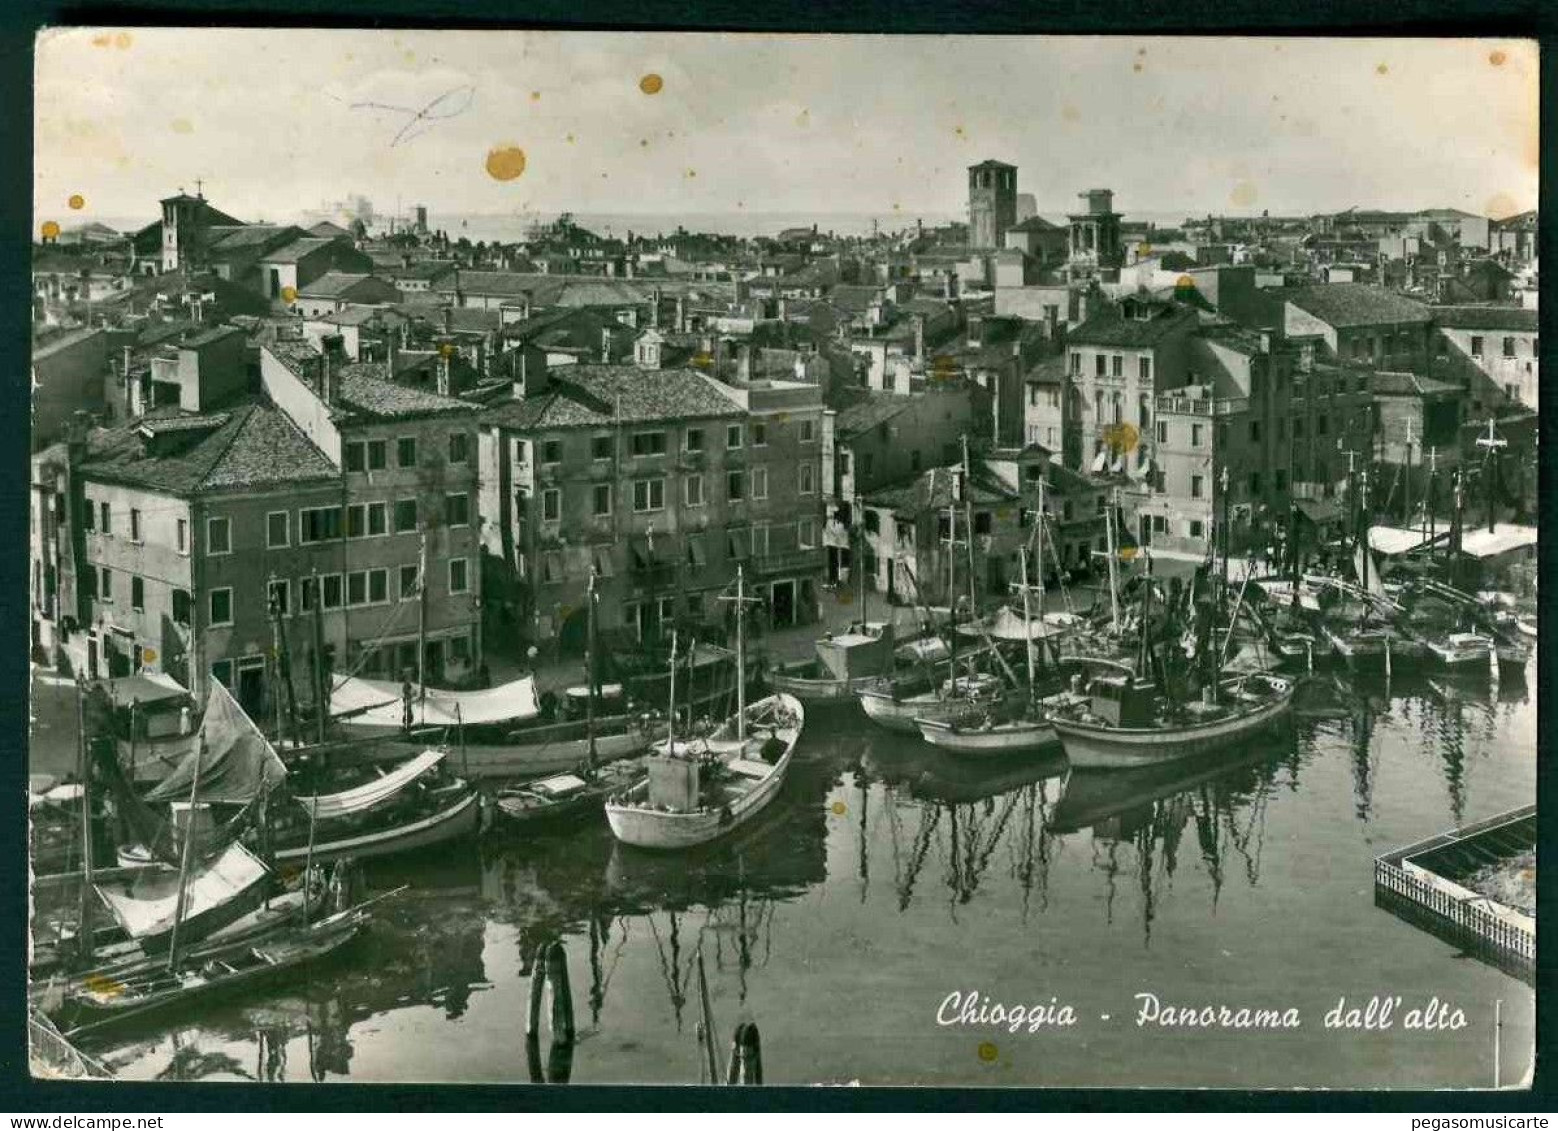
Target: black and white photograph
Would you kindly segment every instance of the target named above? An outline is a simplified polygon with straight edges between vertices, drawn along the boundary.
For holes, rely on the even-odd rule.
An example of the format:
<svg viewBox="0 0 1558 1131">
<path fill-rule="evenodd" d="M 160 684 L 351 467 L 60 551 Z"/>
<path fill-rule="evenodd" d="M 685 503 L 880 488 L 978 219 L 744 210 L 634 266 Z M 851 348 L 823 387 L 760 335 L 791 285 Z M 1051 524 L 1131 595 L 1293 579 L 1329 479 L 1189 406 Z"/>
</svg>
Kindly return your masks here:
<svg viewBox="0 0 1558 1131">
<path fill-rule="evenodd" d="M 945 1088 L 1478 1090 L 1532 1087 L 1536 1042 L 1539 49 L 1523 38 L 948 35 L 59 26 L 34 41 L 28 586 L 28 1054 L 33 1079 L 162 1083 L 937 1086 Z"/>
</svg>

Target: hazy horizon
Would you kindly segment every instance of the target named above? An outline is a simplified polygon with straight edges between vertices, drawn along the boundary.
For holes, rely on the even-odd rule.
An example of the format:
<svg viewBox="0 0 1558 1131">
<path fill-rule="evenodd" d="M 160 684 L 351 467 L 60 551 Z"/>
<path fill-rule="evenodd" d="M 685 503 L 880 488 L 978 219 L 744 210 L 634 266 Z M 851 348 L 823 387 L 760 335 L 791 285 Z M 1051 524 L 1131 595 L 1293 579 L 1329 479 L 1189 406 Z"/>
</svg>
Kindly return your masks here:
<svg viewBox="0 0 1558 1131">
<path fill-rule="evenodd" d="M 39 222 L 156 216 L 155 200 L 202 180 L 206 197 L 235 217 L 284 216 L 359 192 L 387 213 L 396 198 L 454 216 L 581 214 L 876 215 L 888 228 L 965 210 L 967 166 L 991 158 L 1018 165 L 1018 192 L 1034 194 L 1041 215 L 1064 215 L 1087 187 L 1110 186 L 1124 215 L 1305 215 L 1357 206 L 1397 211 L 1449 206 L 1498 218 L 1537 206 L 1537 50 L 1526 40 L 820 36 L 277 29 L 83 28 L 46 30 L 37 40 L 34 205 Z M 524 155 L 497 175 L 486 164 L 493 150 Z"/>
</svg>

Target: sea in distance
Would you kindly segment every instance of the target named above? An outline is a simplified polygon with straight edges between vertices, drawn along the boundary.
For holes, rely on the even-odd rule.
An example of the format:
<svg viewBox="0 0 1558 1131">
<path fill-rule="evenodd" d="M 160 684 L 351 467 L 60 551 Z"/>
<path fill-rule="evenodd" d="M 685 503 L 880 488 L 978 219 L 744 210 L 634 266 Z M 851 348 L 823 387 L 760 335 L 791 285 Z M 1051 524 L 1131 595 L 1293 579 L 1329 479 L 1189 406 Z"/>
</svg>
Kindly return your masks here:
<svg viewBox="0 0 1558 1131">
<path fill-rule="evenodd" d="M 1534 989 L 1375 905 L 1373 858 L 1389 850 L 1535 798 L 1537 671 L 1523 680 L 1399 677 L 1388 684 L 1328 676 L 1288 731 L 1205 763 L 1127 772 L 1070 772 L 1062 755 L 971 765 L 872 726 L 853 704 L 812 712 L 781 794 L 754 824 L 702 851 L 656 855 L 616 845 L 602 817 L 545 833 L 490 833 L 431 854 L 366 862 L 369 891 L 412 886 L 378 908 L 372 927 L 337 957 L 276 989 L 96 1040 L 87 1046 L 125 1078 L 172 1080 L 523 1082 L 532 1078 L 523 1040 L 531 966 L 538 948 L 559 939 L 566 949 L 579 1032 L 569 1071 L 574 1082 L 699 1082 L 697 955 L 702 954 L 722 1056 L 739 1021 L 758 1023 L 767 1082 L 1043 1086 L 1473 1088 L 1492 1086 L 1497 1040 L 1506 1084 L 1528 1071 L 1533 1041 Z M 1297 1010 L 1299 1027 L 1254 1030 L 1137 1025 L 1144 993 L 1166 1006 Z M 1075 1017 L 1071 1025 L 962 1024 L 949 995 Z M 1401 998 L 1389 1030 L 1326 1029 L 1325 1017 L 1342 1000 L 1361 1011 L 1372 998 Z M 1408 1013 L 1433 1003 L 1462 1013 L 1461 1028 L 1407 1028 Z M 561 1072 L 542 1047 L 541 1075 Z"/>
</svg>

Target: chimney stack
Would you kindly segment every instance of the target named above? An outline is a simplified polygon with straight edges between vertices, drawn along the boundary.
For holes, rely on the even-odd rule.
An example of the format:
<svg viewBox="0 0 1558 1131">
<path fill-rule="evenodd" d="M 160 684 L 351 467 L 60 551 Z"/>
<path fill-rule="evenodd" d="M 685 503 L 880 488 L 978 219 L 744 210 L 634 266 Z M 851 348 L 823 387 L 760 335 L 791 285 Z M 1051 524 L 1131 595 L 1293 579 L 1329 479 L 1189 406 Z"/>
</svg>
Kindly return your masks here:
<svg viewBox="0 0 1558 1131">
<path fill-rule="evenodd" d="M 925 318 L 923 314 L 917 313 L 913 316 L 914 324 L 914 356 L 917 363 L 924 364 L 926 357 Z"/>
<path fill-rule="evenodd" d="M 333 371 L 333 359 L 330 349 L 327 347 L 322 350 L 320 361 L 320 397 L 326 406 L 333 406 L 335 402 L 335 375 Z"/>
<path fill-rule="evenodd" d="M 613 330 L 608 326 L 602 328 L 601 337 L 601 364 L 606 365 L 611 364 L 612 358 Z"/>
<path fill-rule="evenodd" d="M 753 350 L 751 342 L 742 342 L 738 349 L 738 377 L 743 382 L 750 382 L 752 378 L 752 354 Z"/>
<path fill-rule="evenodd" d="M 686 306 L 685 296 L 678 294 L 675 300 L 675 328 L 677 333 L 685 333 L 687 329 Z"/>
<path fill-rule="evenodd" d="M 658 286 L 653 288 L 651 296 L 650 327 L 656 329 L 660 328 L 662 291 Z"/>
<path fill-rule="evenodd" d="M 439 349 L 436 372 L 436 392 L 442 396 L 450 396 L 451 376 L 451 356 L 453 352 L 452 347 L 446 346 Z"/>
<path fill-rule="evenodd" d="M 982 347 L 983 320 L 982 316 L 969 316 L 967 320 L 967 344 L 970 348 L 977 349 Z"/>
<path fill-rule="evenodd" d="M 441 311 L 442 319 L 442 328 L 445 335 L 452 334 L 452 308 L 446 307 Z"/>
</svg>

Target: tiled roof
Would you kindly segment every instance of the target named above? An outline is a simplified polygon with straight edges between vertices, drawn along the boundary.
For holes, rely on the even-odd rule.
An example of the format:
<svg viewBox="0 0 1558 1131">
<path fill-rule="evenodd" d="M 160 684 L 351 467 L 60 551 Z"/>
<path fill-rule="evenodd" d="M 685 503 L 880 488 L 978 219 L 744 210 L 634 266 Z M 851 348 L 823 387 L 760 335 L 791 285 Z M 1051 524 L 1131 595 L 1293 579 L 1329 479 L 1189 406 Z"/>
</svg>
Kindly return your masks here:
<svg viewBox="0 0 1558 1131">
<path fill-rule="evenodd" d="M 343 238 L 348 238 L 352 235 L 350 231 L 330 221 L 325 220 L 311 226 L 307 230 L 311 236 L 328 239 Z"/>
<path fill-rule="evenodd" d="M 1038 215 L 1034 215 L 1008 228 L 1008 232 L 1013 231 L 1022 232 L 1037 231 L 1042 232 L 1046 231 L 1065 232 L 1064 228 L 1049 221 Z"/>
<path fill-rule="evenodd" d="M 118 482 L 186 495 L 237 488 L 329 482 L 339 473 L 324 453 L 314 446 L 283 412 L 264 402 L 251 402 L 234 407 L 222 413 L 197 417 L 185 414 L 158 415 L 91 436 L 81 474 L 89 480 Z M 210 431 L 181 451 L 150 456 L 138 430 L 144 427 L 156 434 Z"/>
<path fill-rule="evenodd" d="M 932 509 L 950 507 L 953 503 L 954 469 L 949 467 L 931 468 L 910 481 L 871 492 L 866 499 L 867 505 L 890 508 L 899 512 L 918 513 Z M 1013 498 L 1017 495 L 976 464 L 963 499 L 973 503 L 994 503 Z"/>
<path fill-rule="evenodd" d="M 882 289 L 874 286 L 845 284 L 833 287 L 826 298 L 834 306 L 853 313 L 861 313 L 866 311 L 882 297 Z"/>
<path fill-rule="evenodd" d="M 642 370 L 629 366 L 576 365 L 551 372 L 551 390 L 536 397 L 504 402 L 494 407 L 486 418 L 494 423 L 516 429 L 591 427 L 697 419 L 741 417 L 741 406 L 721 391 L 717 383 L 691 369 Z"/>
<path fill-rule="evenodd" d="M 271 263 L 294 263 L 317 251 L 327 247 L 336 242 L 335 240 L 309 237 L 304 237 L 292 241 L 274 251 L 264 254 L 263 261 Z"/>
<path fill-rule="evenodd" d="M 298 294 L 305 297 L 334 298 L 343 295 L 359 284 L 374 277 L 366 273 L 350 273 L 335 271 L 329 271 L 307 284 L 298 288 Z"/>
<path fill-rule="evenodd" d="M 1064 385 L 1066 377 L 1066 357 L 1063 353 L 1042 358 L 1030 368 L 1025 378 L 1025 383 L 1040 385 Z"/>
<path fill-rule="evenodd" d="M 356 363 L 341 367 L 338 374 L 337 399 L 347 408 L 372 417 L 394 419 L 467 413 L 474 411 L 474 406 L 459 399 L 401 385 L 390 379 L 388 365 L 384 363 Z"/>
<path fill-rule="evenodd" d="M 1424 304 L 1371 284 L 1355 283 L 1332 283 L 1280 291 L 1281 298 L 1334 327 L 1347 327 L 1429 321 L 1429 310 Z"/>
<path fill-rule="evenodd" d="M 208 233 L 208 250 L 220 257 L 230 252 L 245 250 L 256 250 L 277 239 L 300 235 L 300 230 L 292 226 L 256 224 L 211 228 Z"/>
<path fill-rule="evenodd" d="M 439 278 L 436 290 L 453 292 L 457 288 L 465 294 L 518 296 L 529 295 L 537 302 L 553 302 L 562 289 L 564 283 L 556 276 L 484 271 L 461 270 Z"/>
<path fill-rule="evenodd" d="M 1539 325 L 1538 310 L 1503 306 L 1464 306 L 1430 306 L 1429 311 L 1437 325 L 1448 328 L 1461 329 L 1504 330 L 1536 332 Z"/>
<path fill-rule="evenodd" d="M 556 301 L 558 305 L 571 308 L 598 306 L 640 305 L 650 301 L 650 297 L 644 288 L 630 284 L 612 281 L 594 282 L 568 282 Z"/>
<path fill-rule="evenodd" d="M 395 311 L 376 306 L 348 305 L 341 310 L 324 315 L 315 320 L 340 326 L 360 326 L 372 324 L 380 324 L 394 329 L 407 320 Z"/>
<path fill-rule="evenodd" d="M 1153 346 L 1172 334 L 1197 326 L 1199 319 L 1193 310 L 1182 308 L 1169 312 L 1160 313 L 1148 320 L 1128 319 L 1113 311 L 1096 314 L 1067 335 L 1068 345 L 1111 346 L 1126 348 L 1141 348 Z"/>
<path fill-rule="evenodd" d="M 1414 396 L 1428 399 L 1460 395 L 1464 392 L 1458 385 L 1405 372 L 1382 371 L 1372 374 L 1369 380 L 1370 388 L 1374 394 L 1388 396 Z"/>
<path fill-rule="evenodd" d="M 402 278 L 435 280 L 448 274 L 458 266 L 457 262 L 452 260 L 424 260 L 405 266 L 395 262 L 379 268 L 383 273 L 394 278 Z"/>
<path fill-rule="evenodd" d="M 835 419 L 834 432 L 836 437 L 841 440 L 869 430 L 891 419 L 915 403 L 915 397 L 886 393 L 876 393 L 840 411 Z"/>
<path fill-rule="evenodd" d="M 198 348 L 223 339 L 232 335 L 244 333 L 239 327 L 231 325 L 218 325 L 207 329 L 183 339 L 180 344 L 185 347 Z"/>
</svg>

